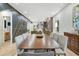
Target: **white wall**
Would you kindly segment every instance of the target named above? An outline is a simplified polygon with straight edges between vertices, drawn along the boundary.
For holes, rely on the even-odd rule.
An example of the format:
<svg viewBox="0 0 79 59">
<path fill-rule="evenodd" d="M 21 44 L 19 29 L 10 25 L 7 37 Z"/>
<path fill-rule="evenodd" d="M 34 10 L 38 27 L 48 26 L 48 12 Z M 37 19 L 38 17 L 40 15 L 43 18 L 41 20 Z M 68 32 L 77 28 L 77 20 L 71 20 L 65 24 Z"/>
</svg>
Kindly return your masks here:
<svg viewBox="0 0 79 59">
<path fill-rule="evenodd" d="M 8 10 L 5 10 L 1 12 L 1 14 L 3 17 L 8 16 L 6 17 L 10 17 L 10 19 L 3 19 L 6 20 L 7 23 L 9 22 L 11 23 L 12 21 L 11 22 L 12 17 L 12 13 Z M 10 32 L 11 30 L 11 26 L 7 26 L 9 25 L 7 24 L 6 25 L 6 29 L 5 27 L 4 32 Z"/>
<path fill-rule="evenodd" d="M 10 39 L 12 43 L 12 15 L 11 11 L 7 10 L 5 10 L 0 12 L 1 15 L 0 16 L 1 16 L 3 20 L 2 19 L 3 23 L 2 25 L 3 27 L 3 32 L 10 32 Z M 11 18 L 9 19 L 4 19 L 4 16 L 7 16 Z M 6 28 L 4 28 L 4 20 L 6 20 L 6 24 Z M 7 23 L 10 22 L 11 23 L 11 27 L 10 25 L 9 27 Z M 4 33 L 3 35 L 3 42 L 4 40 Z"/>
<path fill-rule="evenodd" d="M 3 19 L 0 13 L 0 47 L 2 45 L 3 41 Z"/>
<path fill-rule="evenodd" d="M 53 28 L 54 32 L 56 32 L 55 25 L 55 21 L 58 20 L 59 20 L 59 33 L 63 35 L 65 31 L 66 32 L 72 32 L 74 30 L 72 22 L 73 18 L 72 17 L 72 10 L 75 5 L 78 5 L 76 4 L 71 4 L 62 11 L 53 18 Z"/>
</svg>

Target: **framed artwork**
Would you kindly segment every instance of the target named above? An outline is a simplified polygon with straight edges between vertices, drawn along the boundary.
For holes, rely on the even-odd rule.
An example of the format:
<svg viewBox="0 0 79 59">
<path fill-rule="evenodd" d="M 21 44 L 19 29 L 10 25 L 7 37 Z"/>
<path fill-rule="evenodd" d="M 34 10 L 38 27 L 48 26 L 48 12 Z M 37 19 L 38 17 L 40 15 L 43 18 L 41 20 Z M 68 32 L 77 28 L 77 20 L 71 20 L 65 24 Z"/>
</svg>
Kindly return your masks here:
<svg viewBox="0 0 79 59">
<path fill-rule="evenodd" d="M 78 5 L 74 7 L 73 10 L 73 26 L 76 31 L 79 31 L 79 5 Z"/>
</svg>

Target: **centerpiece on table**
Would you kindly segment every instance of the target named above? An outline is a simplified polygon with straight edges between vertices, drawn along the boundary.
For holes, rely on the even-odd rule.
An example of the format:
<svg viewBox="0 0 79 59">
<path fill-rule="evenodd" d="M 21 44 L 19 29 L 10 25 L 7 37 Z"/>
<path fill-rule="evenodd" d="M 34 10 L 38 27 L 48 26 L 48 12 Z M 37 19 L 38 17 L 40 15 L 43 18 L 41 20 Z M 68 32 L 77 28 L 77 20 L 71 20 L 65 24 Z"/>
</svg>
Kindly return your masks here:
<svg viewBox="0 0 79 59">
<path fill-rule="evenodd" d="M 37 32 L 37 33 L 36 37 L 39 38 L 43 38 L 42 31 L 41 31 Z"/>
</svg>

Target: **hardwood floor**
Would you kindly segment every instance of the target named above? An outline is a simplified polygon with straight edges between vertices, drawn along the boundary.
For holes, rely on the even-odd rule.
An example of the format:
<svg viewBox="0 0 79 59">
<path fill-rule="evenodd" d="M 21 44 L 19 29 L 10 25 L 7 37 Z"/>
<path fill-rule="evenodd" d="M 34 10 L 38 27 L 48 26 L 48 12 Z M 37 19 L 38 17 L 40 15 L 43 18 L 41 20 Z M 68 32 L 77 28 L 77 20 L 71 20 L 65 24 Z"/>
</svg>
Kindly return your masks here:
<svg viewBox="0 0 79 59">
<path fill-rule="evenodd" d="M 12 56 L 16 55 L 16 44 L 15 43 L 11 44 L 7 42 L 6 41 L 0 49 L 0 56 Z"/>
<path fill-rule="evenodd" d="M 7 42 L 5 43 L 4 43 L 2 47 L 0 49 L 0 56 L 16 56 L 16 44 L 15 43 L 11 44 Z M 78 56 L 76 54 L 71 51 L 72 50 L 67 49 L 67 54 L 66 52 L 67 56 Z"/>
<path fill-rule="evenodd" d="M 67 49 L 67 51 L 66 55 L 69 56 L 77 56 L 77 54 L 76 54 L 69 49 Z"/>
</svg>

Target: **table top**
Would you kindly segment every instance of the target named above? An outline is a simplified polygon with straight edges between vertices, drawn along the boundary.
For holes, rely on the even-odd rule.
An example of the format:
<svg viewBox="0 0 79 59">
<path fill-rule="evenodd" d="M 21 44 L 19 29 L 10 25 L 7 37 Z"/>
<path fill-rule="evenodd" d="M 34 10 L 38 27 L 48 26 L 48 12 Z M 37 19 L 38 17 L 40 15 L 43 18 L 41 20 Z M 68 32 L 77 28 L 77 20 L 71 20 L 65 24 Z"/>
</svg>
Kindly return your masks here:
<svg viewBox="0 0 79 59">
<path fill-rule="evenodd" d="M 54 40 L 49 38 L 49 36 L 47 36 L 43 35 L 43 38 L 39 38 L 35 37 L 37 36 L 37 34 L 33 34 L 29 36 L 28 39 L 26 39 L 20 44 L 18 48 L 29 49 L 53 49 L 60 48 L 59 44 Z"/>
</svg>

